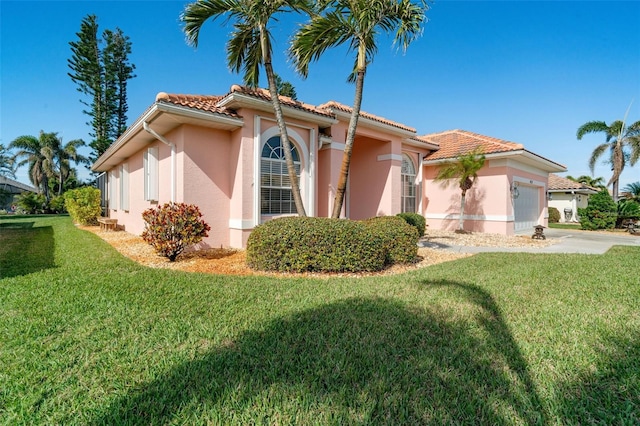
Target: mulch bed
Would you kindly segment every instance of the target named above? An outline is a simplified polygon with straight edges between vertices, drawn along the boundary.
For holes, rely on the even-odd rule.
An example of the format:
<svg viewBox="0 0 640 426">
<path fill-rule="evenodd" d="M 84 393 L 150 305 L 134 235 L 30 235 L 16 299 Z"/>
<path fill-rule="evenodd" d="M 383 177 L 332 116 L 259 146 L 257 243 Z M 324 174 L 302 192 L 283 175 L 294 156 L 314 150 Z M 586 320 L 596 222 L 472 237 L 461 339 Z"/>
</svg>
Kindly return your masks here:
<svg viewBox="0 0 640 426">
<path fill-rule="evenodd" d="M 242 250 L 219 248 L 206 248 L 181 254 L 174 263 L 157 254 L 154 249 L 139 236 L 123 231 L 105 231 L 96 226 L 81 226 L 78 228 L 94 233 L 111 245 L 123 255 L 142 265 L 155 268 L 164 268 L 192 272 L 229 275 L 247 276 L 252 275 L 293 277 L 297 276 L 312 277 L 351 277 L 378 276 L 402 273 L 411 270 L 466 257 L 472 255 L 465 253 L 454 253 L 438 249 L 419 248 L 417 261 L 411 264 L 395 265 L 383 271 L 372 273 L 334 273 L 330 274 L 310 273 L 299 274 L 256 271 L 249 268 L 246 263 L 246 252 Z"/>
</svg>

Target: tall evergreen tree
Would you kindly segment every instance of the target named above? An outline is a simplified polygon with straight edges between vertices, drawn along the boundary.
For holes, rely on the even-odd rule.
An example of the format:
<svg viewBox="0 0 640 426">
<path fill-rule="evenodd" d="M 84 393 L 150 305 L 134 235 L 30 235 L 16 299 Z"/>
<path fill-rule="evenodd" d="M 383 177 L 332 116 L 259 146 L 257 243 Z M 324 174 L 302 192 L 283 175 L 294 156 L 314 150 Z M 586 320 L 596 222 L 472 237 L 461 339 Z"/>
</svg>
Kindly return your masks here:
<svg viewBox="0 0 640 426">
<path fill-rule="evenodd" d="M 90 99 L 90 101 L 80 100 L 90 109 L 82 111 L 90 116 L 92 120 L 88 123 L 93 131 L 89 134 L 94 138 L 89 144 L 93 150 L 91 160 L 97 159 L 126 128 L 126 113 L 128 108 L 126 98 L 128 80 L 136 76 L 133 73 L 135 66 L 129 62 L 128 56 L 131 52 L 131 42 L 118 27 L 115 31 L 105 30 L 100 37 L 96 15 L 88 15 L 82 20 L 80 30 L 77 34 L 78 40 L 70 42 L 72 57 L 67 61 L 71 72 L 67 74 L 78 86 L 77 90 Z"/>
</svg>

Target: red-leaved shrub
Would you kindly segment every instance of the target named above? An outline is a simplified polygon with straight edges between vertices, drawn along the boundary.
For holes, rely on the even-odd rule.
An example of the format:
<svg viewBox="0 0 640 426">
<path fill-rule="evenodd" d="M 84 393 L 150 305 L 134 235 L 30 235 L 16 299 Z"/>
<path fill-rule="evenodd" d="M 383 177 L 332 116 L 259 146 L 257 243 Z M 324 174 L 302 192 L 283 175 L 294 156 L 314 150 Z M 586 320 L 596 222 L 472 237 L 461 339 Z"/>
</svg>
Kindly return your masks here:
<svg viewBox="0 0 640 426">
<path fill-rule="evenodd" d="M 188 247 L 199 242 L 205 237 L 207 237 L 210 226 L 201 219 L 202 215 L 199 209 L 196 205 L 181 203 L 167 203 L 161 206 L 145 210 L 142 215 L 145 222 L 145 229 L 142 234 L 142 238 L 153 247 L 161 255 L 168 258 L 172 262 Z"/>
</svg>

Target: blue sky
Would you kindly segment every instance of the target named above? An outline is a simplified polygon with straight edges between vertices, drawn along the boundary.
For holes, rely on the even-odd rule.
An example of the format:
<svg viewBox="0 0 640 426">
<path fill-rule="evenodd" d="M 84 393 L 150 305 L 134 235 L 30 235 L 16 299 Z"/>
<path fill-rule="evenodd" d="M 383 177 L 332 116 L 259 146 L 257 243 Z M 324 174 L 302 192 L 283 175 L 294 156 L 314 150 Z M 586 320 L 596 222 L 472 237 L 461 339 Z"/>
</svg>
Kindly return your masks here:
<svg viewBox="0 0 640 426">
<path fill-rule="evenodd" d="M 392 47 L 390 40 L 380 39 L 379 51 L 366 76 L 363 110 L 416 128 L 422 134 L 458 128 L 524 144 L 527 149 L 567 166 L 569 175 L 589 174 L 587 163 L 592 150 L 605 139 L 602 134 L 590 135 L 577 142 L 575 135 L 577 128 L 589 120 L 621 120 L 631 103 L 628 121 L 640 120 L 640 1 L 463 1 L 435 0 L 429 12 L 424 34 L 403 54 Z M 119 27 L 131 38 L 136 76 L 128 85 L 129 124 L 133 122 L 155 99 L 157 92 L 204 94 L 225 94 L 233 83 L 241 83 L 243 77 L 230 73 L 225 62 L 225 44 L 230 28 L 221 20 L 204 24 L 198 49 L 186 45 L 178 17 L 188 1 L 0 1 L 0 143 L 7 145 L 19 135 L 37 135 L 40 130 L 58 132 L 65 142 L 79 137 L 89 142 L 88 117 L 82 113 L 81 96 L 68 76 L 69 41 L 75 41 L 82 17 L 95 13 L 101 30 Z M 283 53 L 289 36 L 295 28 L 296 16 L 288 16 L 271 27 L 277 40 L 275 70 L 285 79 L 295 84 L 299 99 L 316 105 L 332 99 L 350 105 L 353 99 L 353 86 L 345 82 L 354 60 L 343 48 L 332 51 L 311 67 L 308 79 L 300 80 Z M 621 186 L 640 180 L 640 164 L 623 172 Z M 609 179 L 611 173 L 607 164 L 599 164 L 594 174 Z M 28 183 L 25 169 L 19 171 L 18 180 Z M 88 179 L 88 171 L 80 169 L 80 177 Z"/>
</svg>

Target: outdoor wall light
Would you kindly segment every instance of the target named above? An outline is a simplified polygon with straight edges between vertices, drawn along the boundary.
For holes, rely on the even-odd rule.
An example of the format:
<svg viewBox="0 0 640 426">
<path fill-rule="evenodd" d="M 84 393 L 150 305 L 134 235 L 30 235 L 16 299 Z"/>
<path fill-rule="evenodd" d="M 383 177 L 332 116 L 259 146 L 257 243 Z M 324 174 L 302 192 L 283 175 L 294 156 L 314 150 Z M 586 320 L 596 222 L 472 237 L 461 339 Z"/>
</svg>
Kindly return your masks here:
<svg viewBox="0 0 640 426">
<path fill-rule="evenodd" d="M 511 195 L 513 199 L 517 199 L 519 196 L 519 192 L 518 187 L 516 182 L 513 182 L 510 189 Z"/>
<path fill-rule="evenodd" d="M 548 192 L 547 193 L 547 198 L 548 200 L 552 200 L 553 198 L 552 193 Z"/>
</svg>

